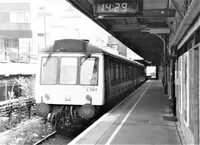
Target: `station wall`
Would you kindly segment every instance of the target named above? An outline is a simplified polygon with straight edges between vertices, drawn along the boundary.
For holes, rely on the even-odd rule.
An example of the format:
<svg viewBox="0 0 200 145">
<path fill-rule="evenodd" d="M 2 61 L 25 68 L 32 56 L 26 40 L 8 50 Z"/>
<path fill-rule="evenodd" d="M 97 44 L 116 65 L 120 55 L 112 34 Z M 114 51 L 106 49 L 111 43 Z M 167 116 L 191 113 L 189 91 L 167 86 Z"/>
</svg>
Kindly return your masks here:
<svg viewBox="0 0 200 145">
<path fill-rule="evenodd" d="M 177 101 L 176 102 L 176 109 L 178 120 L 178 124 L 187 144 L 199 144 L 200 137 L 199 135 L 200 125 L 199 120 L 200 122 L 200 113 L 199 115 L 200 110 L 199 105 L 200 105 L 199 100 L 200 102 L 199 91 L 199 77 L 200 79 L 199 70 L 199 60 L 200 62 L 199 56 L 200 42 L 195 40 L 198 39 L 196 36 L 196 32 L 195 31 L 194 34 L 183 47 L 181 51 L 180 49 L 179 56 L 176 60 L 175 65 L 175 96 Z"/>
</svg>

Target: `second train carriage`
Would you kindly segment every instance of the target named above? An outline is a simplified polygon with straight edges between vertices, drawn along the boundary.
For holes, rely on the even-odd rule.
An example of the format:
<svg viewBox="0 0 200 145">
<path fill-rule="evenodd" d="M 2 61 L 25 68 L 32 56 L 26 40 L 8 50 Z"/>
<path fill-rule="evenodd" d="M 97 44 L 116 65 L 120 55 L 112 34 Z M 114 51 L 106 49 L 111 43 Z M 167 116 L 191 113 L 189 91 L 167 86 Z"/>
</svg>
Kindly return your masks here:
<svg viewBox="0 0 200 145">
<path fill-rule="evenodd" d="M 44 48 L 39 54 L 39 64 L 36 77 L 36 99 L 37 107 L 36 111 L 38 115 L 43 117 L 52 123 L 53 126 L 65 127 L 70 125 L 79 123 L 83 120 L 87 120 L 93 118 L 100 108 L 107 105 L 118 96 L 134 87 L 145 80 L 145 67 L 139 63 L 129 60 L 124 57 L 114 55 L 103 50 L 93 45 L 89 42 L 85 40 L 64 39 L 55 41 L 54 45 Z"/>
</svg>

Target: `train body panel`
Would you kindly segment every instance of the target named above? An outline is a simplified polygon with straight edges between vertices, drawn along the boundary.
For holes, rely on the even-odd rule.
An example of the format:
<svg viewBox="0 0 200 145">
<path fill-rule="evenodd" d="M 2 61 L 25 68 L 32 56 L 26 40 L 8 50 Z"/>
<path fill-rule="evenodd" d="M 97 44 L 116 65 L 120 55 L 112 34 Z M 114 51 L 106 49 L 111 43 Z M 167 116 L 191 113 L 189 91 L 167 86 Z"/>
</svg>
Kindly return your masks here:
<svg viewBox="0 0 200 145">
<path fill-rule="evenodd" d="M 36 103 L 40 103 L 43 98 L 43 100 L 44 103 L 51 104 L 70 105 L 83 105 L 90 102 L 91 101 L 86 98 L 89 96 L 92 98 L 92 105 L 102 105 L 104 104 L 103 93 L 102 87 L 96 86 L 75 86 L 67 85 L 69 86 L 57 85 L 52 85 L 50 86 L 40 86 L 40 88 L 39 89 L 43 91 L 40 91 L 37 95 L 37 96 L 41 96 L 40 99 L 41 97 L 40 101 L 38 98 Z"/>
<path fill-rule="evenodd" d="M 109 92 L 111 93 L 108 95 L 108 100 L 111 101 L 116 98 L 114 97 L 116 96 L 120 96 L 118 95 L 122 94 L 132 88 L 133 88 L 133 81 L 127 81 L 127 82 L 119 84 L 120 85 L 115 85 L 111 87 L 110 88 Z"/>
<path fill-rule="evenodd" d="M 90 96 L 92 105 L 103 105 L 104 103 L 104 77 L 103 72 L 104 74 L 103 63 L 103 55 L 101 54 L 94 54 L 89 57 L 91 58 L 96 58 L 98 61 L 98 67 L 97 71 L 98 77 L 97 79 L 98 83 L 94 85 L 85 84 L 81 85 L 80 83 L 72 84 L 61 84 L 57 83 L 53 85 L 45 84 L 41 84 L 41 75 L 39 74 L 42 74 L 40 69 L 38 69 L 38 74 L 36 78 L 36 103 L 40 103 L 42 99 L 44 103 L 50 104 L 71 105 L 83 105 L 90 102 L 91 101 L 86 98 Z M 76 53 L 78 54 L 54 54 L 50 57 L 54 58 L 55 57 L 59 59 L 68 58 L 80 58 L 85 56 L 86 55 Z M 39 61 L 42 62 L 43 57 L 48 57 L 48 55 L 46 54 L 43 54 L 39 55 Z M 57 69 L 60 69 L 59 65 Z M 81 73 L 80 70 L 79 73 Z M 90 79 L 92 78 L 87 78 Z"/>
</svg>

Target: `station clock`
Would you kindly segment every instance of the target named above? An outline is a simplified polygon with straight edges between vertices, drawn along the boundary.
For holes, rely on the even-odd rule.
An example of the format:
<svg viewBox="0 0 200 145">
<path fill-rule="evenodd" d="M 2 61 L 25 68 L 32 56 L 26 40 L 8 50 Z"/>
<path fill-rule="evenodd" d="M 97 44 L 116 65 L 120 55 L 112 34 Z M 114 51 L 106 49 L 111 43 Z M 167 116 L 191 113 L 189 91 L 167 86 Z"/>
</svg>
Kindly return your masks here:
<svg viewBox="0 0 200 145">
<path fill-rule="evenodd" d="M 143 0 L 94 0 L 94 15 L 97 16 L 101 15 L 104 16 L 133 16 L 140 15 L 142 14 L 143 6 Z"/>
</svg>

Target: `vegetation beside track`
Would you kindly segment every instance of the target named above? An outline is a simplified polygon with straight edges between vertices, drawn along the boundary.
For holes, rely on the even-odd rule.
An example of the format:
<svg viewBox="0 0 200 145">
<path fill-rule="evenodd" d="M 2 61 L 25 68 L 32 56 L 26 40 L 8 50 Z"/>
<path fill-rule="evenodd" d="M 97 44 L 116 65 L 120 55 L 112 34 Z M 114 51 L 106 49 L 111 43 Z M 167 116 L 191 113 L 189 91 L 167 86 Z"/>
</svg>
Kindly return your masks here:
<svg viewBox="0 0 200 145">
<path fill-rule="evenodd" d="M 2 133 L 3 135 L 0 134 L 0 136 L 1 144 L 12 145 L 31 145 L 33 144 L 48 134 L 52 132 L 53 132 L 51 125 L 47 124 L 45 125 L 40 117 L 35 117 L 30 119 L 23 122 L 22 122 L 15 127 L 13 128 L 7 133 L 6 134 Z"/>
</svg>

